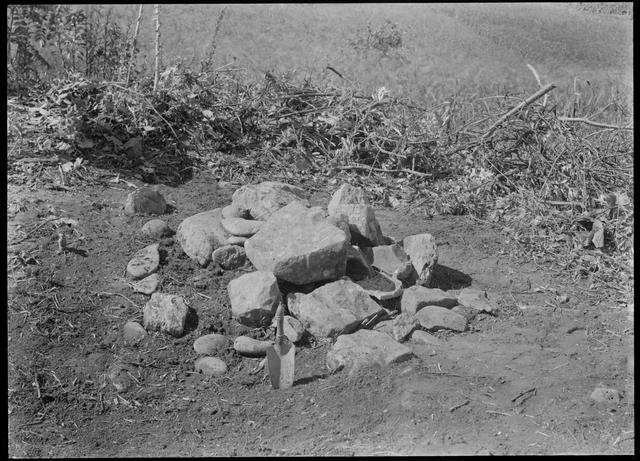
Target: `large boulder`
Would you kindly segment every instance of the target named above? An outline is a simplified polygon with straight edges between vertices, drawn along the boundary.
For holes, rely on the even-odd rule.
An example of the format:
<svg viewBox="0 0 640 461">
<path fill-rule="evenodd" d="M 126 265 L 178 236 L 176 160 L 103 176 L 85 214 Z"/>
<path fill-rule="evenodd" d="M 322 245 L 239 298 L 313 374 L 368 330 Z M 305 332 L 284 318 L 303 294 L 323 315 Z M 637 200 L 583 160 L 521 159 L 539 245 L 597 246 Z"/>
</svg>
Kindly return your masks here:
<svg viewBox="0 0 640 461">
<path fill-rule="evenodd" d="M 256 185 L 246 185 L 241 187 L 234 192 L 232 196 L 232 205 L 237 215 L 247 214 L 254 219 L 261 220 L 266 220 L 276 211 L 294 201 L 299 201 L 308 205 L 305 195 L 306 195 L 302 188 L 279 182 L 263 182 Z"/>
<path fill-rule="evenodd" d="M 221 209 L 217 208 L 212 210 L 200 213 L 189 217 L 182 221 L 177 230 L 176 237 L 184 252 L 191 258 L 195 260 L 202 266 L 206 266 L 211 260 L 213 250 L 220 246 L 225 245 L 229 235 L 221 225 L 222 217 Z"/>
<path fill-rule="evenodd" d="M 327 354 L 326 363 L 330 371 L 334 372 L 342 368 L 347 369 L 351 372 L 363 367 L 375 365 L 384 366 L 410 359 L 413 355 L 412 350 L 406 346 L 399 343 L 386 334 L 378 331 L 366 330 L 360 330 L 352 334 L 339 336 L 337 340 Z"/>
<path fill-rule="evenodd" d="M 308 294 L 293 294 L 288 297 L 288 306 L 290 310 L 302 323 L 307 330 L 315 336 L 327 337 L 332 336 L 347 327 L 380 310 L 380 306 L 370 298 L 366 291 L 356 284 L 348 280 L 340 280 L 323 285 Z"/>
<path fill-rule="evenodd" d="M 165 200 L 161 193 L 152 188 L 146 187 L 142 187 L 131 192 L 127 197 L 124 208 L 124 213 L 128 215 L 143 214 L 161 214 L 165 213 L 167 205 Z"/>
<path fill-rule="evenodd" d="M 259 270 L 273 272 L 277 278 L 298 285 L 325 280 L 335 280 L 345 274 L 348 242 L 346 234 L 341 230 L 326 222 L 322 210 L 318 208 L 309 208 L 298 202 L 293 202 L 274 213 L 258 232 L 245 242 L 246 255 L 254 266 Z"/>
<path fill-rule="evenodd" d="M 408 255 L 419 277 L 420 283 L 428 286 L 432 279 L 435 267 L 438 262 L 438 249 L 432 234 L 424 233 L 405 237 L 403 241 L 404 252 Z"/>
<path fill-rule="evenodd" d="M 276 311 L 276 309 L 281 299 L 281 294 L 278 287 L 277 280 L 273 273 L 262 271 L 256 271 L 241 276 L 229 282 L 228 287 L 228 292 L 231 302 L 232 315 L 238 322 L 251 328 L 268 326 Z"/>
</svg>

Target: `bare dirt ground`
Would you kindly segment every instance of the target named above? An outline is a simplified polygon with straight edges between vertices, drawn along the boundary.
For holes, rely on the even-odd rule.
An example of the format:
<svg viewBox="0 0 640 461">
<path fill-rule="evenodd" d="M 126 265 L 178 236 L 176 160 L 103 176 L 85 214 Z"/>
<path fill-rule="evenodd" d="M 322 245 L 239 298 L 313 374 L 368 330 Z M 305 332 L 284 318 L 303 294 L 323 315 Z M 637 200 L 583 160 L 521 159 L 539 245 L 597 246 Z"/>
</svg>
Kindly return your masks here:
<svg viewBox="0 0 640 461">
<path fill-rule="evenodd" d="M 415 351 L 414 359 L 385 368 L 371 368 L 351 375 L 342 371 L 329 375 L 324 360 L 331 343 L 314 341 L 297 348 L 295 384 L 290 390 L 274 391 L 262 373 L 250 374 L 259 360 L 239 357 L 231 347 L 223 357 L 230 370 L 221 378 L 208 378 L 194 372 L 194 339 L 207 333 L 264 337 L 264 332 L 245 329 L 232 320 L 226 286 L 241 270 L 221 273 L 201 268 L 182 253 L 178 243 L 163 242 L 167 255 L 161 270 L 163 292 L 183 295 L 198 317 L 180 339 L 153 332 L 138 346 L 125 345 L 121 330 L 127 319 L 140 321 L 147 296 L 134 293 L 126 284 L 123 271 L 134 253 L 149 243 L 138 232 L 149 216 L 126 217 L 122 208 L 129 189 L 124 183 L 81 184 L 68 191 L 34 189 L 8 182 L 8 454 L 12 457 L 69 457 L 283 455 L 588 454 L 634 454 L 633 320 L 626 308 L 566 274 L 515 259 L 498 226 L 464 217 L 419 218 L 388 209 L 375 210 L 384 233 L 397 239 L 419 232 L 431 232 L 439 245 L 442 287 L 456 289 L 447 274 L 464 273 L 475 287 L 486 289 L 501 307 L 495 316 L 479 313 L 464 334 L 438 332 L 442 347 L 406 343 Z M 190 181 L 176 187 L 158 186 L 174 209 L 163 217 L 174 230 L 189 215 L 228 204 L 234 187 L 220 186 L 205 174 L 196 174 Z M 56 230 L 42 222 L 49 214 L 78 220 L 77 232 L 68 244 L 79 251 L 57 254 Z M 623 393 L 619 403 L 598 403 L 589 396 L 600 383 Z M 316 194 L 317 203 L 328 203 L 328 192 Z M 570 302 L 560 304 L 556 297 L 567 295 Z M 112 382 L 122 383 L 118 392 Z"/>
</svg>

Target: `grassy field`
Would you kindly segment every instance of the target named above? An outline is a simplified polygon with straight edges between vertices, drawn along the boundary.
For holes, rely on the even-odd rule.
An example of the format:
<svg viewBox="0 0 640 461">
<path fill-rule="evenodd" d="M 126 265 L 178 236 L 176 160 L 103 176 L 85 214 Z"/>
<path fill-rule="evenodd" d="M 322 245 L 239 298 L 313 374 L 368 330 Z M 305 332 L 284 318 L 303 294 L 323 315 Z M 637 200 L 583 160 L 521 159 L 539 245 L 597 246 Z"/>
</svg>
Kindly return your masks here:
<svg viewBox="0 0 640 461">
<path fill-rule="evenodd" d="M 211 44 L 218 16 L 224 8 L 225 13 L 216 42 L 216 62 L 221 65 L 233 62 L 259 75 L 266 71 L 287 72 L 300 79 L 329 80 L 340 78 L 325 69 L 328 64 L 368 92 L 384 85 L 394 96 L 405 96 L 424 104 L 436 103 L 453 95 L 485 95 L 534 91 L 538 85 L 525 64 L 534 65 L 545 83 L 554 82 L 559 86 L 555 94 L 568 96 L 577 91 L 596 105 L 620 97 L 632 98 L 632 21 L 622 16 L 590 13 L 565 4 L 411 4 L 275 5 L 163 5 L 162 39 L 166 64 L 181 60 L 188 63 L 198 63 Z M 375 30 L 386 20 L 396 23 L 402 32 L 402 48 L 384 58 L 377 52 L 355 51 L 349 42 L 370 24 Z M 141 32 L 143 58 L 150 62 L 152 42 L 151 8 L 147 6 Z M 116 7 L 124 22 L 132 22 L 136 12 L 136 5 Z"/>
</svg>

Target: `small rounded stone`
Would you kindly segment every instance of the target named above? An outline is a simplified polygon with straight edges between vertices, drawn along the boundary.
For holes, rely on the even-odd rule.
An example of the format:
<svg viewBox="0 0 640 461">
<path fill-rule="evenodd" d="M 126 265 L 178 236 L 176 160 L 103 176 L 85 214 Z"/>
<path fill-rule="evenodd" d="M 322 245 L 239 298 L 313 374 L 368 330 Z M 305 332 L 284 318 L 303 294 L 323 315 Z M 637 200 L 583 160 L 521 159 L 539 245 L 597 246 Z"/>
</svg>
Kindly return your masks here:
<svg viewBox="0 0 640 461">
<path fill-rule="evenodd" d="M 209 376 L 221 376 L 225 374 L 227 370 L 226 364 L 221 360 L 217 358 L 213 357 L 206 356 L 200 358 L 196 360 L 195 365 L 195 370 Z"/>
</svg>

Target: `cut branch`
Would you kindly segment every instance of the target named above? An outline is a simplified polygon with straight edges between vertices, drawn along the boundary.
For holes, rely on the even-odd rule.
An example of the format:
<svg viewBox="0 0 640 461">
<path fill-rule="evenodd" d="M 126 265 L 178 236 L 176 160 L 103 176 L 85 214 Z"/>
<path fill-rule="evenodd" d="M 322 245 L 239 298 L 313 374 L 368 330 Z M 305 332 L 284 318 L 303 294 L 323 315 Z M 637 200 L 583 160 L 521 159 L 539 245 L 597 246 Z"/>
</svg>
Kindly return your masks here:
<svg viewBox="0 0 640 461">
<path fill-rule="evenodd" d="M 483 134 L 481 138 L 484 139 L 488 138 L 499 126 L 511 116 L 523 109 L 543 96 L 556 87 L 554 84 L 549 84 L 535 93 L 512 109 L 504 115 L 497 121 Z"/>
<path fill-rule="evenodd" d="M 608 129 L 627 130 L 633 131 L 635 129 L 631 126 L 619 126 L 602 123 L 593 121 L 585 118 L 565 117 L 558 117 L 558 120 L 565 122 L 578 122 L 597 127 L 606 128 Z"/>
</svg>

